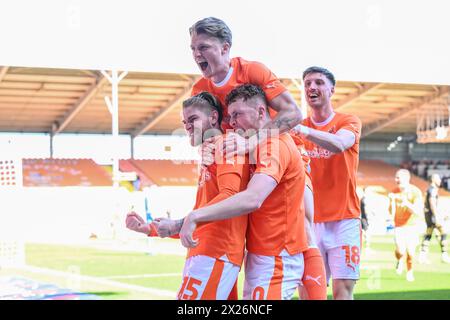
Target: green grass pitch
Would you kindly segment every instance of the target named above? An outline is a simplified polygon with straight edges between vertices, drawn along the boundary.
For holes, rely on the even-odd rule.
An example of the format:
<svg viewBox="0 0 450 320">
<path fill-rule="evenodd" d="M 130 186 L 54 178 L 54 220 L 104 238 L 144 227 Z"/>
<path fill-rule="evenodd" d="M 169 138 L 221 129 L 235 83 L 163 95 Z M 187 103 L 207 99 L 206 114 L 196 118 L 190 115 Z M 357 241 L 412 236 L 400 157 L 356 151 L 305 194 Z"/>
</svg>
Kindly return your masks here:
<svg viewBox="0 0 450 320">
<path fill-rule="evenodd" d="M 82 247 L 62 245 L 26 244 L 27 264 L 31 266 L 70 273 L 75 271 L 84 276 L 88 276 L 103 280 L 110 280 L 123 284 L 131 285 L 165 291 L 166 295 L 150 292 L 142 292 L 124 287 L 115 287 L 109 284 L 85 281 L 80 284 L 80 290 L 93 293 L 104 299 L 172 299 L 167 293 L 173 292 L 174 296 L 180 284 L 182 271 L 184 263 L 184 257 L 179 255 L 150 255 L 143 253 L 103 250 L 86 246 Z M 361 277 L 355 288 L 355 299 L 373 299 L 377 300 L 394 299 L 406 300 L 419 299 L 446 300 L 450 299 L 450 264 L 445 264 L 440 261 L 440 249 L 437 241 L 433 238 L 431 245 L 429 257 L 432 263 L 428 265 L 421 265 L 414 261 L 415 277 L 415 282 L 407 282 L 404 274 L 400 276 L 395 273 L 394 245 L 392 236 L 376 236 L 371 241 L 370 254 L 365 249 L 361 258 Z M 38 274 L 25 270 L 0 270 L 0 274 L 12 273 L 43 281 L 55 283 L 61 286 L 67 285 L 68 281 L 64 276 L 49 274 Z M 239 288 L 242 292 L 243 278 L 243 273 L 241 271 Z M 331 299 L 331 288 L 327 289 Z M 160 241 L 178 241 L 170 239 Z M 293 299 L 299 299 L 297 293 Z M 153 244 L 158 245 L 158 241 Z"/>
</svg>

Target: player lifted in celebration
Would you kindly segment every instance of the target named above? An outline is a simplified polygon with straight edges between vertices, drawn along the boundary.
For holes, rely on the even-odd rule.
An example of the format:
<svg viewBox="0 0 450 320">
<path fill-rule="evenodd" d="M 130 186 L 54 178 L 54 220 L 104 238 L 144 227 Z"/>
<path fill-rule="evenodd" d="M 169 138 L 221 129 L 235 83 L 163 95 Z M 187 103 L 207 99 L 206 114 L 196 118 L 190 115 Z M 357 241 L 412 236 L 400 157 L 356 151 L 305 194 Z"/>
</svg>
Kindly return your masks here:
<svg viewBox="0 0 450 320">
<path fill-rule="evenodd" d="M 315 228 L 318 245 L 325 263 L 327 274 L 327 282 L 332 276 L 333 282 L 333 299 L 353 299 L 353 290 L 355 283 L 359 278 L 360 246 L 360 210 L 358 197 L 356 193 L 356 176 L 358 165 L 359 142 L 361 129 L 361 122 L 356 116 L 339 113 L 334 111 L 331 102 L 331 98 L 335 90 L 335 78 L 331 72 L 321 67 L 310 67 L 304 71 L 303 76 L 306 98 L 312 112 L 310 116 L 294 129 L 305 138 L 305 147 L 311 159 L 311 174 L 315 192 L 314 194 Z"/>
<path fill-rule="evenodd" d="M 407 273 L 405 278 L 409 281 L 414 281 L 413 268 L 413 259 L 416 247 L 418 243 L 419 231 L 417 224 L 419 216 L 423 216 L 423 207 L 422 192 L 415 186 L 410 183 L 410 172 L 405 169 L 401 169 L 396 172 L 395 179 L 397 186 L 389 195 L 390 201 L 390 214 L 393 216 L 395 228 L 395 243 L 396 247 L 395 254 L 397 260 L 396 271 L 399 276 L 403 271 L 404 265 L 403 258 L 406 254 Z"/>
<path fill-rule="evenodd" d="M 303 273 L 303 252 L 308 248 L 304 223 L 305 217 L 303 202 L 305 173 L 301 157 L 294 142 L 288 133 L 269 135 L 262 141 L 252 156 L 256 160 L 251 179 L 246 190 L 218 203 L 195 210 L 186 216 L 180 235 L 183 245 L 190 247 L 201 245 L 202 239 L 195 239 L 192 234 L 199 223 L 245 216 L 249 213 L 249 223 L 246 240 L 247 253 L 245 267 L 244 299 L 290 299 L 300 283 Z M 230 123 L 233 128 L 242 130 L 249 134 L 259 132 L 271 121 L 264 92 L 260 87 L 250 84 L 245 84 L 233 89 L 226 99 L 230 114 Z"/>
<path fill-rule="evenodd" d="M 183 273 L 183 282 L 178 294 L 178 299 L 190 299 L 224 300 L 228 298 L 237 279 L 244 255 L 245 238 L 248 220 L 247 216 L 242 216 L 201 225 L 197 230 L 195 236 L 201 239 L 199 246 L 189 249 Z M 218 160 L 214 164 L 207 166 L 202 166 L 199 178 L 195 209 L 218 202 L 246 188 L 249 178 L 249 165 L 244 165 L 245 161 L 236 161 L 232 163 Z M 222 115 L 222 110 L 219 102 L 210 94 L 205 91 L 195 96 L 190 98 L 183 102 L 183 124 L 193 146 L 201 144 L 205 137 L 218 136 L 222 135 L 220 126 Z M 160 224 L 164 224 L 170 229 L 163 236 L 175 235 L 179 230 L 183 220 L 160 219 L 148 226 L 141 217 L 134 213 L 130 213 L 127 217 L 127 227 L 135 231 L 154 235 Z"/>
<path fill-rule="evenodd" d="M 202 91 L 210 92 L 220 99 L 224 107 L 224 119 L 222 126 L 225 130 L 231 128 L 228 122 L 229 115 L 225 101 L 226 96 L 237 86 L 247 83 L 258 85 L 265 92 L 271 117 L 262 129 L 278 129 L 282 134 L 301 122 L 303 117 L 300 110 L 287 89 L 281 82 L 266 66 L 259 62 L 249 61 L 239 57 L 231 58 L 230 51 L 232 44 L 232 35 L 231 31 L 224 21 L 213 17 L 209 17 L 198 21 L 190 28 L 192 54 L 194 59 L 204 76 L 193 86 L 192 95 Z M 304 283 L 306 291 L 301 297 L 311 299 L 326 299 L 325 275 L 323 261 L 319 251 L 313 246 L 305 254 L 305 274 L 307 278 Z M 259 139 L 247 139 L 237 134 L 228 134 L 223 145 L 226 156 L 233 156 L 237 153 L 241 154 L 252 153 Z M 313 201 L 312 184 L 308 182 L 309 176 L 305 188 L 305 199 L 306 217 L 312 220 L 314 207 Z M 203 161 L 207 164 L 212 163 L 213 148 L 216 144 L 204 143 Z M 303 144 L 302 138 L 294 136 L 298 148 L 302 150 Z M 314 241 L 313 230 L 307 225 L 311 245 Z M 307 154 L 302 158 L 308 162 Z"/>
<path fill-rule="evenodd" d="M 231 128 L 229 124 L 229 114 L 225 102 L 226 95 L 239 84 L 251 83 L 260 86 L 264 91 L 269 103 L 269 107 L 277 112 L 275 118 L 268 121 L 264 128 L 275 128 L 284 133 L 302 121 L 302 114 L 289 92 L 275 75 L 262 63 L 245 60 L 239 57 L 231 58 L 230 51 L 232 44 L 232 32 L 222 20 L 213 17 L 209 17 L 198 21 L 189 29 L 191 40 L 191 48 L 193 57 L 203 76 L 193 87 L 192 94 L 194 95 L 204 90 L 211 93 L 220 100 L 224 108 L 224 120 L 221 126 L 225 129 Z"/>
</svg>

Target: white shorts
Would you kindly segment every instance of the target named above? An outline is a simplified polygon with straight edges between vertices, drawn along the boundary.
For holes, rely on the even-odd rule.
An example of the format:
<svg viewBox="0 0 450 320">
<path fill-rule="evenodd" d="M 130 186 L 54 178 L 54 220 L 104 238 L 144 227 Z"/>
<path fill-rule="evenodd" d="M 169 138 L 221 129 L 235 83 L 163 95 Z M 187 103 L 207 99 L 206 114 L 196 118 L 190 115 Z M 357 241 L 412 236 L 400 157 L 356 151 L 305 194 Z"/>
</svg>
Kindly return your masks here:
<svg viewBox="0 0 450 320">
<path fill-rule="evenodd" d="M 194 256 L 187 258 L 183 272 L 183 281 L 177 295 L 177 300 L 227 300 L 228 297 L 238 277 L 240 267 L 229 262 L 202 255 Z"/>
<path fill-rule="evenodd" d="M 244 300 L 290 300 L 298 286 L 301 285 L 301 281 L 304 271 L 304 263 L 303 254 L 289 255 L 284 250 L 280 256 L 267 256 L 248 253 L 245 260 L 245 269 L 244 296 Z"/>
<path fill-rule="evenodd" d="M 325 266 L 328 284 L 330 277 L 334 279 L 343 279 L 358 280 L 360 275 L 359 269 L 360 265 L 361 228 L 361 223 L 359 219 L 345 219 L 343 220 L 319 223 L 315 223 L 315 229 L 317 244 L 321 252 Z"/>
<path fill-rule="evenodd" d="M 404 226 L 400 227 L 395 227 L 394 232 L 395 243 L 398 251 L 402 254 L 405 254 L 407 250 L 410 254 L 414 254 L 416 247 L 419 243 L 419 230 L 417 226 Z"/>
</svg>

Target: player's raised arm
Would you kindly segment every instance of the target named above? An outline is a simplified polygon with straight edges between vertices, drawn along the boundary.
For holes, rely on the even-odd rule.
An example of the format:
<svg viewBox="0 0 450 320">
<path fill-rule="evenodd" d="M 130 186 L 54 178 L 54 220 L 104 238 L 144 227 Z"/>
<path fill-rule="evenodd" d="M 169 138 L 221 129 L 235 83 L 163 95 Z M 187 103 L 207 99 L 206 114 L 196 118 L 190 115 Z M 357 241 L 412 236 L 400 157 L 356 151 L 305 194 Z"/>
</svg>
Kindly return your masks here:
<svg viewBox="0 0 450 320">
<path fill-rule="evenodd" d="M 334 153 L 340 153 L 350 148 L 354 145 L 356 141 L 356 137 L 355 133 L 349 130 L 345 129 L 341 129 L 334 134 L 313 129 L 302 125 L 298 125 L 294 130 L 301 134 L 305 138 L 327 150 Z"/>
</svg>

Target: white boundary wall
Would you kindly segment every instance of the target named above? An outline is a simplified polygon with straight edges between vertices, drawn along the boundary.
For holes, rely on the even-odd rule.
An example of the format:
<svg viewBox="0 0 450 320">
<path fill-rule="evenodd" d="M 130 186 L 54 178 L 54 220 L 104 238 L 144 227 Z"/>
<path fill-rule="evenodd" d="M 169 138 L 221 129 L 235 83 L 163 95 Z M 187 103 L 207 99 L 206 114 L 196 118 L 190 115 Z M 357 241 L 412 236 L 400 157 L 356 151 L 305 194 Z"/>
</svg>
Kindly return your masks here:
<svg viewBox="0 0 450 320">
<path fill-rule="evenodd" d="M 85 242 L 93 233 L 100 239 L 135 239 L 142 238 L 140 234 L 132 232 L 125 228 L 125 216 L 132 206 L 145 220 L 144 192 L 137 192 L 131 193 L 124 188 L 100 187 L 30 187 L 28 188 L 6 188 L 0 192 L 0 233 L 27 242 L 72 243 Z M 150 211 L 153 217 L 167 217 L 166 212 L 170 210 L 172 218 L 181 217 L 191 210 L 195 201 L 195 187 L 155 187 L 148 191 Z"/>
</svg>

